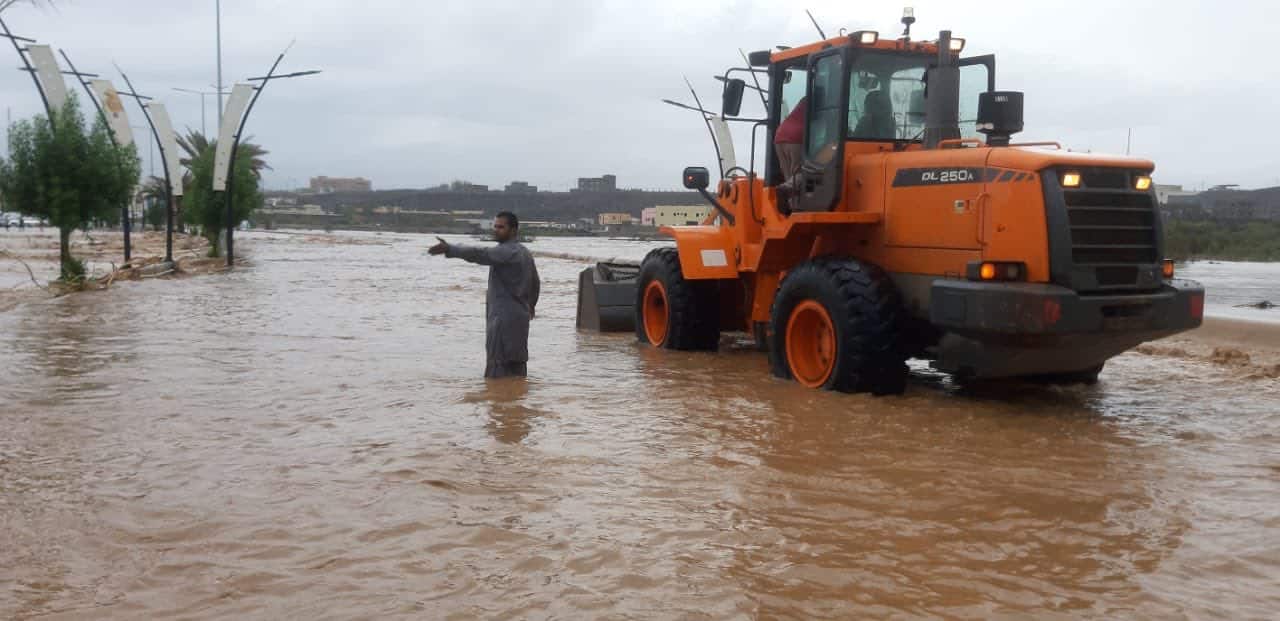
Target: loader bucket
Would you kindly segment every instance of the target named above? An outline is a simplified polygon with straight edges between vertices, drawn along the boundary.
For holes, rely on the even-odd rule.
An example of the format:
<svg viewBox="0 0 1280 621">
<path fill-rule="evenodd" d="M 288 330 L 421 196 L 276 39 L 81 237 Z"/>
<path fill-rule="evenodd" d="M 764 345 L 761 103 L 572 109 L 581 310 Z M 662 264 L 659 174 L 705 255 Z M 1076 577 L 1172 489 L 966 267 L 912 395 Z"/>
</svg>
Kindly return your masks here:
<svg viewBox="0 0 1280 621">
<path fill-rule="evenodd" d="M 584 269 L 579 275 L 576 328 L 605 332 L 634 331 L 636 290 L 640 266 L 632 263 L 602 262 Z"/>
</svg>

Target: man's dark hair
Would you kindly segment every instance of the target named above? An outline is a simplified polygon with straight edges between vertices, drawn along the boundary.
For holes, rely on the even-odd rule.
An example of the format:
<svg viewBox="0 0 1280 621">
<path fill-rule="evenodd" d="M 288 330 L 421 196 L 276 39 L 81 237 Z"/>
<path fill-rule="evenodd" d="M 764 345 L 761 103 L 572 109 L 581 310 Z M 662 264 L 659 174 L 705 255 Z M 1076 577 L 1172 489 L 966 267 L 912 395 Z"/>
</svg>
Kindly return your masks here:
<svg viewBox="0 0 1280 621">
<path fill-rule="evenodd" d="M 496 214 L 496 218 L 504 218 L 510 228 L 514 230 L 519 228 L 519 219 L 515 214 L 509 211 L 503 211 Z"/>
</svg>

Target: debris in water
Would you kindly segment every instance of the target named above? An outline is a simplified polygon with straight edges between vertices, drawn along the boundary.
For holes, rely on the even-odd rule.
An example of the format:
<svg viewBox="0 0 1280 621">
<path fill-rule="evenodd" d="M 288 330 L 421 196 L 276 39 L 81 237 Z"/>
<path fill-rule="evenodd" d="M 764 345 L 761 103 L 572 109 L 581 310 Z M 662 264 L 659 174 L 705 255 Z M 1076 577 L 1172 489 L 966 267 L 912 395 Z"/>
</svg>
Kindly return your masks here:
<svg viewBox="0 0 1280 621">
<path fill-rule="evenodd" d="M 1252 308 L 1265 310 L 1275 308 L 1279 305 L 1267 300 L 1263 300 L 1258 302 L 1236 305 L 1235 308 Z"/>
</svg>

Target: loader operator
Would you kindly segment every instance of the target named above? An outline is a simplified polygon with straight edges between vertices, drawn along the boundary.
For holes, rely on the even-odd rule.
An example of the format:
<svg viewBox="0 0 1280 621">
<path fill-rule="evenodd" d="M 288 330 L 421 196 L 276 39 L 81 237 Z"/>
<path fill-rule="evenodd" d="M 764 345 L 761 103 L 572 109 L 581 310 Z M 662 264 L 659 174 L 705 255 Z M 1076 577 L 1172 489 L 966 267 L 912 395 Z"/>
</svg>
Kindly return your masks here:
<svg viewBox="0 0 1280 621">
<path fill-rule="evenodd" d="M 496 216 L 493 225 L 493 232 L 498 245 L 491 247 L 479 247 L 450 244 L 439 238 L 439 242 L 428 250 L 431 255 L 443 255 L 490 267 L 486 300 L 486 378 L 524 377 L 527 373 L 529 324 L 534 315 L 540 292 L 540 280 L 532 255 L 518 240 L 519 221 L 515 214 L 503 211 Z"/>
<path fill-rule="evenodd" d="M 775 131 L 774 142 L 780 169 L 785 181 L 789 182 L 799 171 L 804 159 L 804 152 L 803 148 L 807 103 L 807 97 L 799 100 Z"/>
<path fill-rule="evenodd" d="M 895 124 L 892 107 L 888 94 L 881 90 L 868 92 L 864 100 L 864 113 L 853 130 L 852 137 L 864 139 L 883 140 L 891 140 L 895 138 Z"/>
</svg>

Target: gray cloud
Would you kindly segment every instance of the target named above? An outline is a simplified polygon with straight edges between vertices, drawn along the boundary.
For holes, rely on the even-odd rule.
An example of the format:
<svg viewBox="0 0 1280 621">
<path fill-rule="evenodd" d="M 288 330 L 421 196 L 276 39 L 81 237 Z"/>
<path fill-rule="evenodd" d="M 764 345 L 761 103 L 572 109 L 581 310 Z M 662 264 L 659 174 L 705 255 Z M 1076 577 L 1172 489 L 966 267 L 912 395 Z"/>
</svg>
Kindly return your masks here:
<svg viewBox="0 0 1280 621">
<path fill-rule="evenodd" d="M 568 188 L 578 176 L 615 172 L 624 187 L 672 188 L 683 165 L 712 163 L 713 153 L 697 116 L 660 104 L 662 97 L 689 101 L 681 76 L 690 75 L 706 103 L 717 99 L 718 87 L 710 77 L 739 62 L 737 50 L 808 42 L 816 37 L 803 8 L 811 8 L 827 30 L 869 28 L 897 34 L 901 2 L 812 1 L 799 4 L 756 2 L 565 2 L 227 1 L 223 2 L 224 83 L 261 74 L 284 46 L 297 38 L 283 69 L 322 68 L 324 74 L 271 85 L 255 110 L 248 131 L 271 152 L 270 187 L 303 183 L 312 175 L 363 175 L 380 187 L 424 187 L 459 177 L 496 186 L 520 178 L 551 189 Z M 916 36 L 931 37 L 944 26 L 967 38 L 969 54 L 997 53 L 999 87 L 1027 91 L 1027 139 L 1057 140 L 1074 149 L 1122 153 L 1129 129 L 1133 130 L 1133 154 L 1154 159 L 1161 183 L 1280 185 L 1271 154 L 1270 111 L 1279 94 L 1266 61 L 1272 54 L 1269 29 L 1280 17 L 1280 9 L 1265 1 L 1220 5 L 1186 2 L 916 2 Z M 121 63 L 140 90 L 166 100 L 177 126 L 200 127 L 200 98 L 170 88 L 207 88 L 214 80 L 213 0 L 66 1 L 53 11 L 18 7 L 4 13 L 14 31 L 66 49 L 82 70 L 103 73 L 119 82 L 110 61 Z M 37 113 L 40 102 L 26 75 L 11 70 L 0 75 L 0 94 L 14 119 Z M 738 133 L 739 155 L 745 160 L 747 133 Z"/>
</svg>

